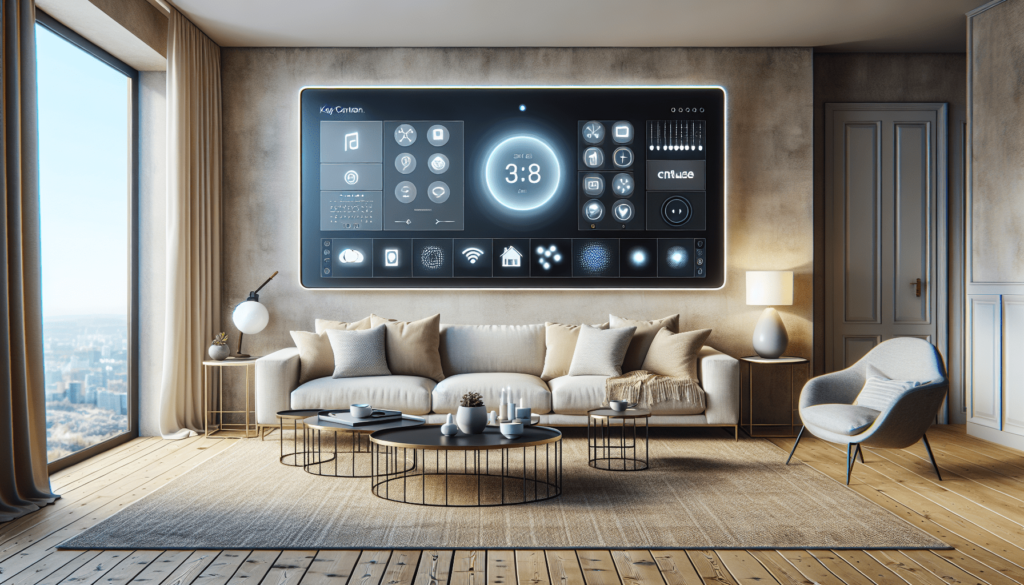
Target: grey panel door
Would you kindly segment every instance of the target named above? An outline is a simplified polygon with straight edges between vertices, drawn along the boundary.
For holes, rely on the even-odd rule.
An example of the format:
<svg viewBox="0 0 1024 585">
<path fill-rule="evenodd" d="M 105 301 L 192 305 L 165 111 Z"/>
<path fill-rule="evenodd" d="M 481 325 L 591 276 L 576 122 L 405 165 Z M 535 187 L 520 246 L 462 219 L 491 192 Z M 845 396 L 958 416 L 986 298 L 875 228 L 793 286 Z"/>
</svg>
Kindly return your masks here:
<svg viewBox="0 0 1024 585">
<path fill-rule="evenodd" d="M 945 108 L 911 109 L 893 104 L 861 104 L 851 108 L 828 105 L 826 111 L 826 371 L 846 369 L 882 341 L 895 337 L 914 336 L 936 343 L 939 321 L 936 310 L 940 282 L 937 276 L 937 193 L 946 173 L 939 173 L 939 152 L 944 141 Z"/>
</svg>

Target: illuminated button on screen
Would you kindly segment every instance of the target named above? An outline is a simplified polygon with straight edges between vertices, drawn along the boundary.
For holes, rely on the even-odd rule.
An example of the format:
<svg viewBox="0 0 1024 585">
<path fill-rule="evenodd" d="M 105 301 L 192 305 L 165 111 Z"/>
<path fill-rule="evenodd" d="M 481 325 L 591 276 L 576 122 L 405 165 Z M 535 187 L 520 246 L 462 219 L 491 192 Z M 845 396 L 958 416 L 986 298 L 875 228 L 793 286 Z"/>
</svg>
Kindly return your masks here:
<svg viewBox="0 0 1024 585">
<path fill-rule="evenodd" d="M 383 131 L 383 123 L 379 121 L 371 122 L 327 121 L 320 121 L 320 160 L 324 163 L 341 163 L 345 162 L 368 163 L 381 163 L 383 155 L 382 135 Z"/>
</svg>

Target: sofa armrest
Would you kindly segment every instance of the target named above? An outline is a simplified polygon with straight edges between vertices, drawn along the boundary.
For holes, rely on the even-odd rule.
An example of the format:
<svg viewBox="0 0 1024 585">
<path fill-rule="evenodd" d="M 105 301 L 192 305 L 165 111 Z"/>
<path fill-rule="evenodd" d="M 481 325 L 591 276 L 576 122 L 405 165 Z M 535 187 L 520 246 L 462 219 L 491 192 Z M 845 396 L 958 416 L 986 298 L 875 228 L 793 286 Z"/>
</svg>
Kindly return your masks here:
<svg viewBox="0 0 1024 585">
<path fill-rule="evenodd" d="M 706 405 L 705 416 L 709 425 L 733 425 L 739 423 L 739 413 L 740 369 L 738 360 L 720 352 L 709 346 L 704 346 L 698 355 L 700 382 L 705 393 Z"/>
<path fill-rule="evenodd" d="M 290 393 L 298 387 L 300 370 L 299 349 L 294 347 L 280 350 L 258 359 L 255 365 L 256 376 L 255 387 L 256 418 L 258 424 L 278 424 L 277 412 L 290 409 Z"/>
</svg>

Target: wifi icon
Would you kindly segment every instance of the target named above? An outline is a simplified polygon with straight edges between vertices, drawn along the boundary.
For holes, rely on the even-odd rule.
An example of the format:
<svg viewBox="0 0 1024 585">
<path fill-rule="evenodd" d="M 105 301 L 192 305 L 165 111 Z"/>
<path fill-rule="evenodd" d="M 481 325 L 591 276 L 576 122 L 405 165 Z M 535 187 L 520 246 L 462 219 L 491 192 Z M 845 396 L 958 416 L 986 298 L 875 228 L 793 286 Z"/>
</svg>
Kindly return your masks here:
<svg viewBox="0 0 1024 585">
<path fill-rule="evenodd" d="M 483 250 L 473 247 L 463 250 L 462 254 L 468 259 L 471 264 L 475 264 L 479 258 L 483 256 L 484 254 Z"/>
</svg>

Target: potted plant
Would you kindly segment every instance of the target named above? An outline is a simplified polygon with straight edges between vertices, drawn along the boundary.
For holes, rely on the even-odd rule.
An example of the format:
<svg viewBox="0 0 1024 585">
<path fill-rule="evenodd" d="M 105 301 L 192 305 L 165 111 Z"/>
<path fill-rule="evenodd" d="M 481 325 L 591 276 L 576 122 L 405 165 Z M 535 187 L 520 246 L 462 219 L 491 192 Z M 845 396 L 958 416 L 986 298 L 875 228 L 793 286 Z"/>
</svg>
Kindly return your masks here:
<svg viewBox="0 0 1024 585">
<path fill-rule="evenodd" d="M 456 415 L 456 422 L 459 430 L 466 434 L 481 434 L 485 429 L 487 422 L 487 415 L 486 408 L 479 393 L 475 392 L 470 392 L 463 395 L 462 400 Z"/>
<path fill-rule="evenodd" d="M 209 355 L 213 360 L 222 361 L 230 355 L 230 350 L 228 346 L 228 338 L 226 332 L 220 332 L 214 339 L 208 351 Z"/>
</svg>

